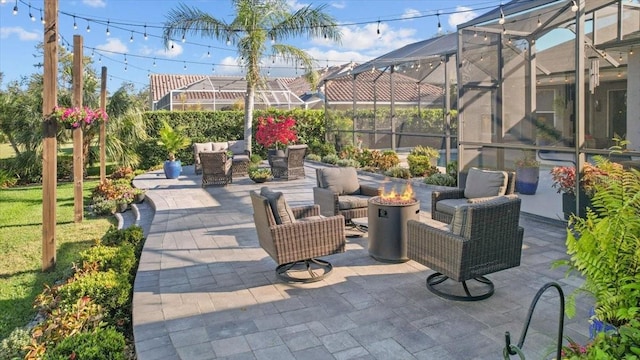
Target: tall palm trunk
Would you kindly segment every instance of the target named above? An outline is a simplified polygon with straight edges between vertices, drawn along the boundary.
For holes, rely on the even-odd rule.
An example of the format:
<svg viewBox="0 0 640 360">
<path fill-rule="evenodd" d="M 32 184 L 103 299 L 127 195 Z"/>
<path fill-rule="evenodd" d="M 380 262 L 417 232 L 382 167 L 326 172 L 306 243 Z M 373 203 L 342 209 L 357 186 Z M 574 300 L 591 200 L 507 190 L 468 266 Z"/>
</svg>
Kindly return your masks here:
<svg viewBox="0 0 640 360">
<path fill-rule="evenodd" d="M 244 129 L 245 150 L 248 150 L 251 154 L 252 140 L 252 129 L 253 115 L 255 99 L 255 85 L 252 84 L 251 81 L 247 81 L 247 95 L 245 99 Z"/>
</svg>

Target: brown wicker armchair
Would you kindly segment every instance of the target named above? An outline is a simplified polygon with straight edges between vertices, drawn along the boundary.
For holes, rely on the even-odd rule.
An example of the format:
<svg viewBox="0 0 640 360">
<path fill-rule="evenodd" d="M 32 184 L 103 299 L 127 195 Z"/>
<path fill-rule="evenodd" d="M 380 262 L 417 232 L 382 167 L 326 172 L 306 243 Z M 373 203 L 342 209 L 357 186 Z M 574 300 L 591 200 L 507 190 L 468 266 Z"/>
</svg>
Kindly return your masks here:
<svg viewBox="0 0 640 360">
<path fill-rule="evenodd" d="M 473 301 L 485 299 L 491 296 L 494 291 L 493 283 L 484 275 L 520 265 L 523 236 L 523 228 L 519 226 L 519 218 L 521 201 L 515 194 L 488 199 L 482 202 L 460 206 L 453 217 L 453 221 L 449 226 L 438 222 L 432 225 L 414 220 L 407 221 L 408 257 L 437 272 L 428 276 L 426 283 L 429 290 L 437 295 L 448 299 L 462 301 Z M 442 284 L 448 279 L 463 283 L 464 295 L 448 284 Z M 478 282 L 470 289 L 466 282 L 472 279 Z"/>
<path fill-rule="evenodd" d="M 280 192 L 272 192 L 264 186 L 259 194 L 254 191 L 249 192 L 254 212 L 253 216 L 260 245 L 273 259 L 277 263 L 276 274 L 279 278 L 288 282 L 300 282 L 307 283 L 321 280 L 331 272 L 333 266 L 328 261 L 319 259 L 318 257 L 345 252 L 345 242 L 344 218 L 340 216 L 325 217 L 321 216 L 317 205 L 289 208 Z M 309 276 L 299 276 L 307 272 Z M 276 211 L 272 211 L 275 204 Z"/>
<path fill-rule="evenodd" d="M 283 178 L 289 180 L 291 180 L 305 177 L 304 164 L 304 158 L 305 158 L 308 146 L 305 144 L 300 145 L 288 145 L 283 157 L 272 157 L 272 166 L 271 168 L 274 178 Z"/>
<path fill-rule="evenodd" d="M 485 197 L 515 194 L 515 172 L 492 171 L 470 168 L 467 178 L 467 188 L 459 188 L 435 191 L 432 192 L 431 213 L 433 219 L 441 222 L 450 223 L 457 207 L 464 204 L 476 201 L 476 198 L 483 202 Z M 502 189 L 498 189 L 490 184 L 491 180 L 495 179 L 495 174 L 506 174 L 506 185 Z M 469 191 L 471 187 L 475 188 L 474 195 L 470 195 Z M 492 193 L 493 189 L 497 191 Z"/>
<path fill-rule="evenodd" d="M 227 184 L 232 182 L 232 174 L 231 170 L 232 164 L 232 159 L 228 156 L 226 151 L 215 151 L 213 152 L 203 152 L 199 153 L 200 160 L 202 167 L 202 187 L 210 185 L 221 185 L 226 186 Z"/>
</svg>

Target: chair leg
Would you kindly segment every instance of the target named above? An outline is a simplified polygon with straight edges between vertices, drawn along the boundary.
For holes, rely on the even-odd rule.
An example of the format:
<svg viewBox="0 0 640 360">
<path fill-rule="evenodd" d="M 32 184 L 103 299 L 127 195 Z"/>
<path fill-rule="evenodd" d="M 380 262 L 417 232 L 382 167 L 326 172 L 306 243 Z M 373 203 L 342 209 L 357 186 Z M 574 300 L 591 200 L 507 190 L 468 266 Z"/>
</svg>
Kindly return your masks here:
<svg viewBox="0 0 640 360">
<path fill-rule="evenodd" d="M 441 291 L 436 288 L 436 286 L 444 282 L 450 278 L 438 272 L 436 272 L 428 277 L 426 281 L 426 285 L 429 291 L 443 298 L 456 301 L 477 301 L 486 299 L 493 295 L 494 291 L 494 286 L 492 282 L 484 276 L 480 276 L 473 279 L 474 280 L 481 284 L 484 291 L 477 295 L 471 295 L 468 287 L 466 281 L 462 281 L 462 285 L 465 292 L 466 296 L 457 295 Z"/>
<path fill-rule="evenodd" d="M 305 260 L 282 264 L 276 268 L 276 274 L 278 278 L 287 282 L 310 283 L 319 281 L 325 278 L 332 270 L 332 265 L 328 261 L 312 258 Z M 291 273 L 305 272 L 304 271 L 308 272 L 309 277 L 301 277 L 295 276 Z"/>
</svg>

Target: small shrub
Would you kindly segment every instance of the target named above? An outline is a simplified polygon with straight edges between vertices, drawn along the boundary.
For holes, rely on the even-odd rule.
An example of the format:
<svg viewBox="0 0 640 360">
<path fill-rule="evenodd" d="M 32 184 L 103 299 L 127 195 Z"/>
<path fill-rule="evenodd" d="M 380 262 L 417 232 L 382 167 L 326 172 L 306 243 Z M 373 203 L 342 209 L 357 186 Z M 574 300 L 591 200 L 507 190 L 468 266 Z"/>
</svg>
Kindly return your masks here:
<svg viewBox="0 0 640 360">
<path fill-rule="evenodd" d="M 328 155 L 335 155 L 336 153 L 335 145 L 333 143 L 320 141 L 318 140 L 313 140 L 308 144 L 310 153 L 318 155 L 322 158 Z"/>
<path fill-rule="evenodd" d="M 250 159 L 251 164 L 257 164 L 261 163 L 263 159 L 262 158 L 260 155 L 256 154 L 251 154 Z"/>
<path fill-rule="evenodd" d="M 305 159 L 307 160 L 320 162 L 322 159 L 322 157 L 320 155 L 311 153 L 313 154 L 311 154 L 307 155 Z"/>
<path fill-rule="evenodd" d="M 360 152 L 361 154 L 361 150 L 352 145 L 345 145 L 340 152 L 339 157 L 342 159 L 358 159 Z"/>
<path fill-rule="evenodd" d="M 7 188 L 15 186 L 18 180 L 17 176 L 11 172 L 7 170 L 0 169 L 0 188 Z"/>
<path fill-rule="evenodd" d="M 72 156 L 57 156 L 57 179 L 61 181 L 71 181 L 73 178 L 73 160 Z"/>
<path fill-rule="evenodd" d="M 426 146 L 426 147 L 419 145 L 415 147 L 410 151 L 410 155 L 425 156 L 429 157 L 431 159 L 437 159 L 441 156 L 438 150 L 434 148 Z"/>
<path fill-rule="evenodd" d="M 330 154 L 322 157 L 322 161 L 323 163 L 332 164 L 336 164 L 339 159 L 339 157 L 338 156 L 334 154 Z"/>
<path fill-rule="evenodd" d="M 376 167 L 376 163 L 375 159 L 379 157 L 380 157 L 381 153 L 377 150 L 373 150 L 366 148 L 367 149 L 362 149 L 362 150 L 358 155 L 357 159 L 359 162 L 361 167 L 364 168 Z"/>
<path fill-rule="evenodd" d="M 30 332 L 24 329 L 20 328 L 16 328 L 11 332 L 7 338 L 3 339 L 0 345 L 0 359 L 23 359 L 27 352 L 26 348 L 31 342 L 31 336 Z"/>
<path fill-rule="evenodd" d="M 136 250 L 136 254 L 139 255 L 143 242 L 144 238 L 144 234 L 143 229 L 139 226 L 135 225 L 129 227 L 125 229 L 120 229 L 120 230 L 115 227 L 111 227 L 105 234 L 102 239 L 102 244 L 110 246 L 119 246 L 124 243 L 128 243 L 133 245 Z"/>
<path fill-rule="evenodd" d="M 139 167 L 142 169 L 151 169 L 162 165 L 166 159 L 166 150 L 162 146 L 158 144 L 157 139 L 150 139 L 143 142 L 138 145 L 136 151 L 139 155 L 141 160 Z"/>
<path fill-rule="evenodd" d="M 379 168 L 383 171 L 385 171 L 393 167 L 397 166 L 400 162 L 399 158 L 397 154 L 394 150 L 384 150 L 381 155 L 376 161 L 375 166 Z"/>
<path fill-rule="evenodd" d="M 411 176 L 409 169 L 399 166 L 393 166 L 385 171 L 384 174 L 387 176 L 398 178 L 407 179 L 409 179 Z"/>
<path fill-rule="evenodd" d="M 124 336 L 113 328 L 98 328 L 91 332 L 87 332 L 75 334 L 64 339 L 51 348 L 45 353 L 44 360 L 63 360 L 70 359 L 93 360 L 125 360 L 125 347 L 126 345 Z"/>
<path fill-rule="evenodd" d="M 111 172 L 110 178 L 113 180 L 122 179 L 126 179 L 129 181 L 131 181 L 135 175 L 133 169 L 130 167 L 118 167 L 112 174 Z"/>
<path fill-rule="evenodd" d="M 120 274 L 129 274 L 133 275 L 134 269 L 137 261 L 133 245 L 126 243 L 117 247 L 113 247 L 101 245 L 97 245 L 80 253 L 81 257 L 85 263 L 96 263 L 100 271 L 106 271 L 111 269 Z"/>
<path fill-rule="evenodd" d="M 111 215 L 115 213 L 116 209 L 116 200 L 111 199 L 109 200 L 102 198 L 94 199 L 93 207 L 93 211 L 95 215 L 100 215 L 98 216 L 107 215 Z"/>
<path fill-rule="evenodd" d="M 120 275 L 113 270 L 101 271 L 91 270 L 78 272 L 69 282 L 60 286 L 58 290 L 60 307 L 66 310 L 79 299 L 84 297 L 88 297 L 107 311 L 115 310 L 121 307 L 127 306 L 132 287 L 128 277 Z"/>
<path fill-rule="evenodd" d="M 354 159 L 339 159 L 335 164 L 341 167 L 351 167 L 358 168 L 360 165 L 358 161 Z"/>
<path fill-rule="evenodd" d="M 455 160 L 451 161 L 446 165 L 446 173 L 450 175 L 455 178 L 457 178 L 458 168 L 458 162 Z"/>
<path fill-rule="evenodd" d="M 424 184 L 443 186 L 455 187 L 457 182 L 455 178 L 448 174 L 438 173 L 436 173 L 424 179 Z"/>
<path fill-rule="evenodd" d="M 409 167 L 410 173 L 415 177 L 421 177 L 425 175 L 431 166 L 430 157 L 423 155 L 418 155 L 410 154 L 407 156 L 407 160 Z"/>
</svg>

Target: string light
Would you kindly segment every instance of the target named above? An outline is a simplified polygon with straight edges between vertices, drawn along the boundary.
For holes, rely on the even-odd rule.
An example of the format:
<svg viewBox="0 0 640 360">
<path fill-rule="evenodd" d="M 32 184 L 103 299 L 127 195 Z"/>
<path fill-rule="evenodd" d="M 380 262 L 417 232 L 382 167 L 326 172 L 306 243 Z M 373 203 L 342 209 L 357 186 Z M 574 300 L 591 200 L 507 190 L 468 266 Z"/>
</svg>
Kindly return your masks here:
<svg viewBox="0 0 640 360">
<path fill-rule="evenodd" d="M 230 46 L 231 42 L 230 43 L 230 39 L 228 36 L 226 40 L 226 45 L 229 46 Z"/>
<path fill-rule="evenodd" d="M 477 35 L 477 30 L 474 30 L 473 38 L 474 36 L 474 38 L 477 37 L 478 33 Z"/>
<path fill-rule="evenodd" d="M 47 23 L 46 22 L 43 16 L 42 9 L 40 9 L 40 20 L 43 25 Z"/>
<path fill-rule="evenodd" d="M 15 5 L 14 5 L 12 13 L 14 16 L 18 14 L 18 9 L 17 0 L 15 1 Z"/>
<path fill-rule="evenodd" d="M 183 70 L 185 70 L 186 72 L 187 68 L 186 62 L 183 62 L 184 66 L 183 64 Z"/>
<path fill-rule="evenodd" d="M 537 26 L 538 27 L 539 27 L 543 24 L 541 22 L 540 15 L 538 15 Z"/>
<path fill-rule="evenodd" d="M 380 20 L 378 20 L 377 23 L 377 33 L 379 39 L 381 37 L 380 26 Z"/>
<path fill-rule="evenodd" d="M 210 57 L 210 46 L 207 52 L 207 57 Z"/>
<path fill-rule="evenodd" d="M 183 44 L 184 43 L 186 42 L 186 38 L 185 36 L 186 32 L 186 28 L 183 28 L 183 32 L 181 40 Z"/>
<path fill-rule="evenodd" d="M 502 25 L 505 23 L 505 17 L 502 6 L 500 6 L 500 18 L 498 22 L 501 26 Z"/>
<path fill-rule="evenodd" d="M 620 52 L 619 57 L 619 61 L 622 61 L 623 60 L 622 53 L 623 52 Z"/>
<path fill-rule="evenodd" d="M 144 26 L 144 40 L 148 40 L 147 27 L 146 23 Z"/>
<path fill-rule="evenodd" d="M 487 41 L 488 39 L 488 37 L 485 31 L 484 36 L 484 41 Z"/>
<path fill-rule="evenodd" d="M 216 67 L 212 66 L 212 73 L 215 73 L 215 68 Z"/>
<path fill-rule="evenodd" d="M 507 32 L 506 28 L 503 26 L 502 29 L 503 34 L 506 34 Z"/>
<path fill-rule="evenodd" d="M 275 44 L 275 39 L 274 35 L 271 35 L 271 43 L 272 45 Z"/>
<path fill-rule="evenodd" d="M 91 31 L 89 22 L 87 20 L 87 24 L 86 31 L 88 33 Z"/>
<path fill-rule="evenodd" d="M 124 54 L 124 63 L 127 64 L 128 63 L 126 54 Z"/>
<path fill-rule="evenodd" d="M 576 12 L 578 11 L 578 6 L 575 0 L 572 0 L 572 4 L 571 11 Z"/>
<path fill-rule="evenodd" d="M 77 25 L 75 14 L 73 17 L 73 26 L 74 30 L 77 30 L 78 26 Z"/>
<path fill-rule="evenodd" d="M 439 15 L 439 11 L 438 10 L 437 16 L 438 22 L 437 27 L 438 25 L 438 33 L 441 33 L 442 32 L 442 28 L 440 19 Z"/>
<path fill-rule="evenodd" d="M 110 36 L 110 30 L 109 28 L 110 22 L 108 19 L 106 30 L 106 35 L 109 36 Z"/>
<path fill-rule="evenodd" d="M 134 41 L 133 32 L 132 30 L 131 35 L 129 41 L 132 42 Z"/>
<path fill-rule="evenodd" d="M 29 9 L 29 19 L 30 17 L 31 21 L 35 21 L 36 20 L 35 15 L 34 17 L 31 11 L 31 6 L 30 4 L 28 5 Z"/>
<path fill-rule="evenodd" d="M 631 55 L 633 55 L 633 48 L 630 48 L 629 53 Z"/>
</svg>

